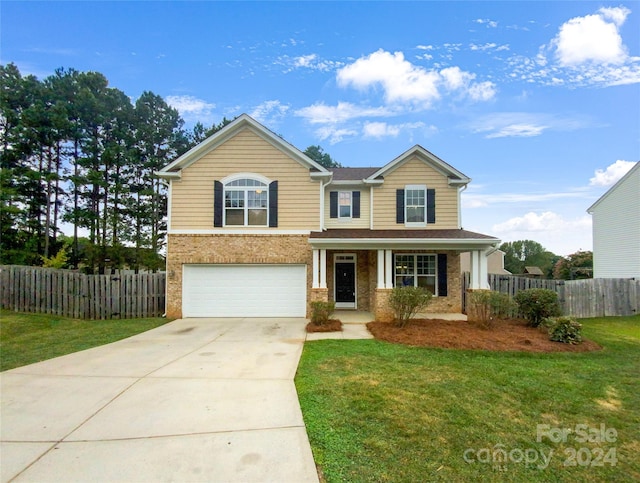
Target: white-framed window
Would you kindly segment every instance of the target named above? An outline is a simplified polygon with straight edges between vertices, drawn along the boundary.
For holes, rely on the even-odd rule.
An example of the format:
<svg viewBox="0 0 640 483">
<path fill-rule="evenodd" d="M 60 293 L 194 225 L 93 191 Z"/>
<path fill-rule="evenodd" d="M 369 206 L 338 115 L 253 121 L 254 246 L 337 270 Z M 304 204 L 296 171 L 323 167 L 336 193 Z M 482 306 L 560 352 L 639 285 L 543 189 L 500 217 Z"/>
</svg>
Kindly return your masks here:
<svg viewBox="0 0 640 483">
<path fill-rule="evenodd" d="M 352 218 L 352 191 L 338 191 L 338 218 Z"/>
<path fill-rule="evenodd" d="M 405 225 L 422 226 L 426 225 L 427 190 L 425 185 L 407 185 L 405 188 Z"/>
<path fill-rule="evenodd" d="M 395 254 L 395 278 L 394 282 L 396 287 L 400 286 L 414 286 L 421 287 L 429 291 L 434 295 L 437 295 L 437 255 L 433 254 Z"/>
<path fill-rule="evenodd" d="M 268 195 L 269 193 L 268 184 L 260 180 L 249 178 L 241 178 L 227 182 L 224 186 L 224 226 L 268 226 Z"/>
</svg>

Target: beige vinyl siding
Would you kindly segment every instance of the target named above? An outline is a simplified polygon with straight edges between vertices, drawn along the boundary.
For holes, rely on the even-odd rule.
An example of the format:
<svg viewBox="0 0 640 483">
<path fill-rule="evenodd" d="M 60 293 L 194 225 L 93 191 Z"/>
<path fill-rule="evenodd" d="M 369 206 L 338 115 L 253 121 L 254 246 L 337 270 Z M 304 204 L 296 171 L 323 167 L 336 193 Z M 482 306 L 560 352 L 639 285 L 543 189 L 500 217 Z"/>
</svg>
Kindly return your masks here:
<svg viewBox="0 0 640 483">
<path fill-rule="evenodd" d="M 415 155 L 386 176 L 382 186 L 374 189 L 374 229 L 406 229 L 405 224 L 396 224 L 396 189 L 404 189 L 406 185 L 426 185 L 427 189 L 436 189 L 436 223 L 427 225 L 420 228 L 449 229 L 459 229 L 458 214 L 458 201 L 457 188 L 449 186 L 447 177 L 419 159 Z"/>
<path fill-rule="evenodd" d="M 324 209 L 325 227 L 334 229 L 345 228 L 369 228 L 370 218 L 370 193 L 368 187 L 356 186 L 329 186 L 325 188 L 324 205 Z M 360 218 L 343 219 L 337 218 L 330 218 L 330 191 L 360 191 Z"/>
<path fill-rule="evenodd" d="M 278 182 L 278 229 L 317 229 L 319 224 L 319 183 L 311 181 L 308 169 L 289 157 L 248 128 L 243 130 L 183 170 L 181 180 L 172 181 L 171 230 L 206 229 L 213 229 L 214 181 L 241 172 L 258 174 Z M 255 229 L 260 227 L 249 227 Z"/>
</svg>

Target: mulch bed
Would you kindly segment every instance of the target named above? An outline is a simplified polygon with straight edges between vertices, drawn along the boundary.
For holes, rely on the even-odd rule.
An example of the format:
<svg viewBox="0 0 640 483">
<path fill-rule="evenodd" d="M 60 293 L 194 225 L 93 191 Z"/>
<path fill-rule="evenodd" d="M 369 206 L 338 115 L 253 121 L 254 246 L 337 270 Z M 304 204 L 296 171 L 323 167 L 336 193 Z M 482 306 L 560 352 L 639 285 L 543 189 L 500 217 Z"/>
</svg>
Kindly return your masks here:
<svg viewBox="0 0 640 483">
<path fill-rule="evenodd" d="M 554 352 L 587 352 L 603 349 L 597 343 L 584 339 L 581 344 L 574 345 L 550 341 L 546 330 L 528 327 L 525 321 L 512 319 L 497 321 L 491 329 L 484 329 L 475 324 L 465 321 L 451 321 L 439 319 L 412 319 L 405 328 L 398 328 L 393 323 L 375 322 L 368 323 L 367 327 L 376 339 L 413 346 L 419 346 L 439 348 L 470 349 L 477 349 L 497 351 Z"/>
<path fill-rule="evenodd" d="M 306 325 L 306 330 L 308 333 L 321 332 L 331 332 L 342 331 L 342 321 L 335 319 L 329 319 L 327 324 L 323 325 L 317 325 L 310 322 Z"/>
</svg>

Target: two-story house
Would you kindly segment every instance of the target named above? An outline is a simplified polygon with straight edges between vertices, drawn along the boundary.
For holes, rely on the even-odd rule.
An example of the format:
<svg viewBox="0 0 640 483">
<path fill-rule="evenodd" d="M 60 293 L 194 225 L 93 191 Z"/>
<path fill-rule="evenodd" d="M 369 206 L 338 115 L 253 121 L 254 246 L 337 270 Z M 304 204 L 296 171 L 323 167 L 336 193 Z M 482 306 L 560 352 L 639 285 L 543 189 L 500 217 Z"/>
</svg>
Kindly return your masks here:
<svg viewBox="0 0 640 483">
<path fill-rule="evenodd" d="M 471 179 L 418 145 L 380 168 L 324 168 L 247 115 L 241 116 L 161 170 L 158 175 L 168 181 L 167 309 L 168 317 L 303 317 L 308 314 L 311 300 L 334 300 L 338 308 L 372 311 L 379 321 L 393 318 L 387 304 L 391 288 L 401 285 L 423 286 L 434 294 L 430 312 L 461 312 L 460 253 L 470 252 L 471 289 L 487 288 L 487 255 L 498 247 L 500 239 L 461 229 L 460 193 Z"/>
</svg>

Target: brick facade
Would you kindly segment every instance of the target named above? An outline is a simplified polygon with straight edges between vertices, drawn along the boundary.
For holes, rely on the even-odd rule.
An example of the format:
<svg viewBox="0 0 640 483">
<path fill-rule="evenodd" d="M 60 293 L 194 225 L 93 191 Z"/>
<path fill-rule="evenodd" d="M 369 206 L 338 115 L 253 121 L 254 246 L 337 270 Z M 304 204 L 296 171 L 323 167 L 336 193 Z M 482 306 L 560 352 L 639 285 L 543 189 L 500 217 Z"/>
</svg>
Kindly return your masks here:
<svg viewBox="0 0 640 483">
<path fill-rule="evenodd" d="M 167 257 L 167 317 L 173 318 L 182 316 L 182 282 L 183 264 L 307 264 L 307 294 L 311 289 L 311 281 L 312 251 L 306 235 L 178 235 L 172 234 L 168 236 Z"/>
<path fill-rule="evenodd" d="M 178 318 L 182 316 L 182 276 L 184 264 L 305 264 L 307 268 L 307 314 L 309 314 L 309 302 L 316 300 L 334 300 L 334 255 L 341 253 L 352 253 L 356 255 L 357 293 L 357 310 L 372 311 L 378 320 L 389 320 L 393 318 L 388 309 L 387 304 L 389 289 L 377 289 L 377 250 L 371 250 L 327 250 L 327 289 L 312 289 L 312 250 L 306 235 L 179 235 L 172 234 L 168 236 L 167 260 L 167 317 Z M 459 253 L 452 251 L 441 252 L 447 254 L 448 293 L 447 297 L 434 297 L 428 308 L 428 312 L 460 313 L 462 308 L 461 291 L 460 262 Z M 402 251 L 400 253 L 434 253 L 423 251 Z"/>
</svg>

